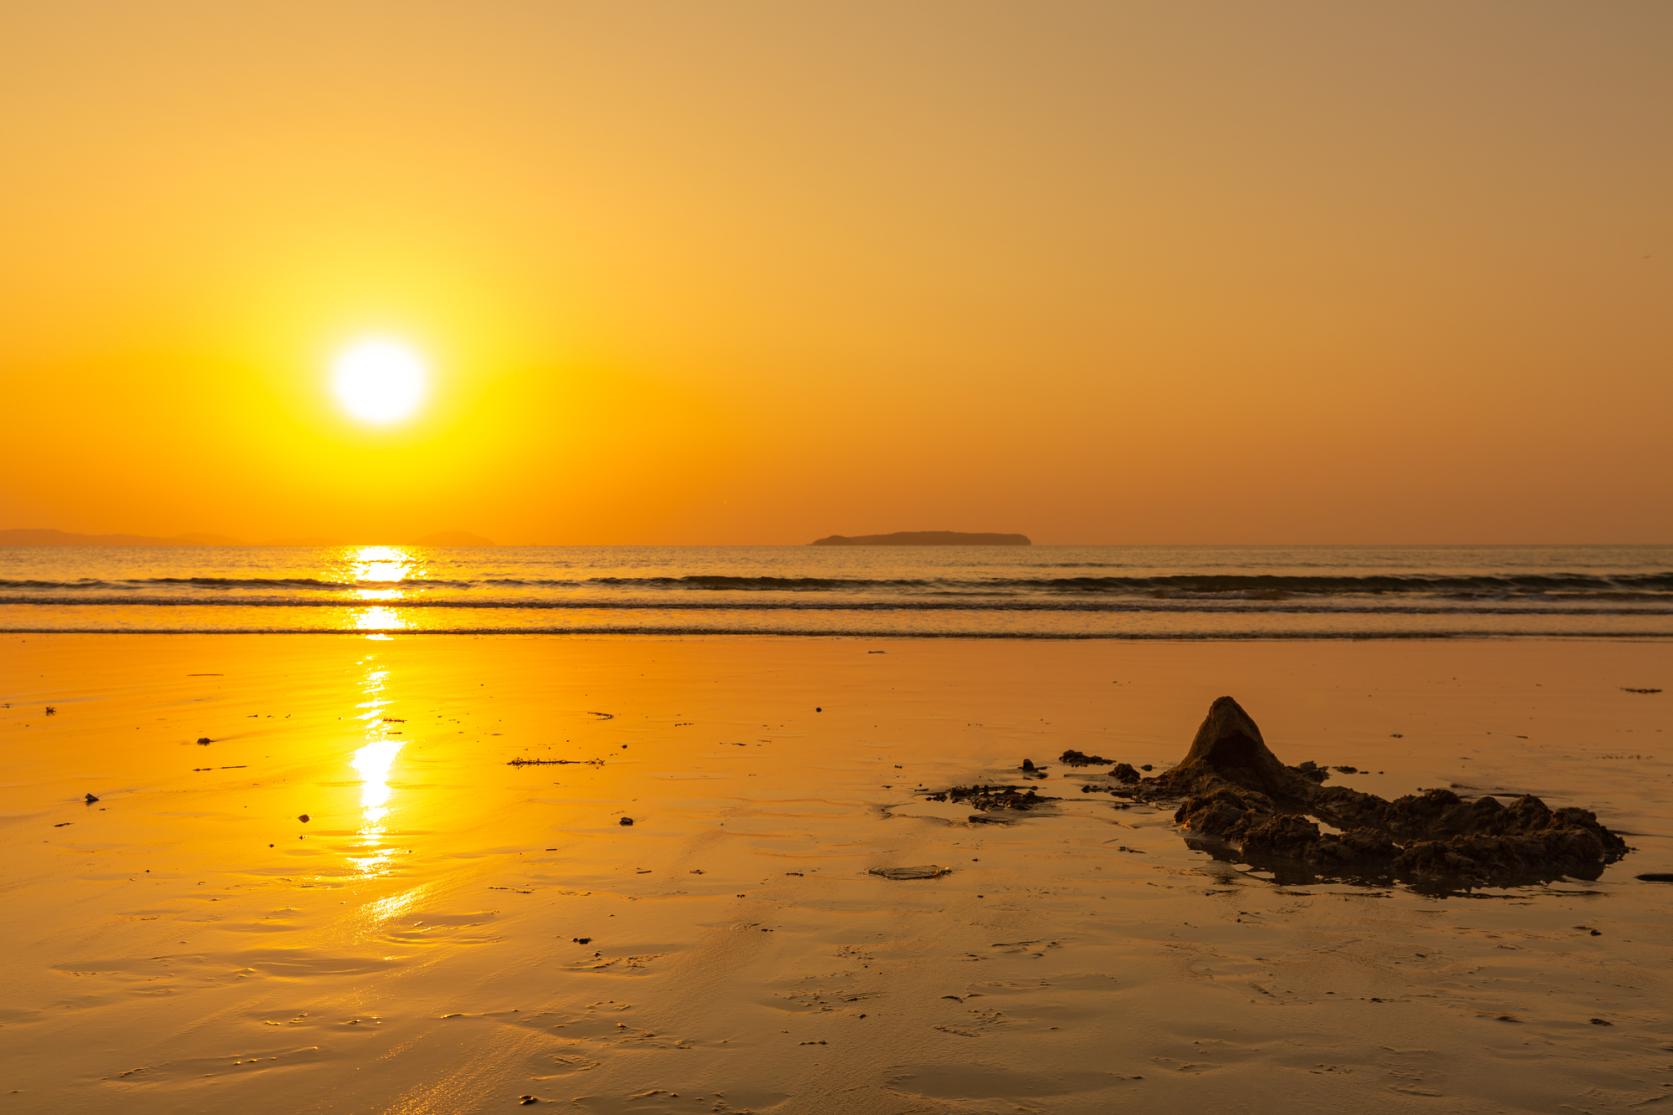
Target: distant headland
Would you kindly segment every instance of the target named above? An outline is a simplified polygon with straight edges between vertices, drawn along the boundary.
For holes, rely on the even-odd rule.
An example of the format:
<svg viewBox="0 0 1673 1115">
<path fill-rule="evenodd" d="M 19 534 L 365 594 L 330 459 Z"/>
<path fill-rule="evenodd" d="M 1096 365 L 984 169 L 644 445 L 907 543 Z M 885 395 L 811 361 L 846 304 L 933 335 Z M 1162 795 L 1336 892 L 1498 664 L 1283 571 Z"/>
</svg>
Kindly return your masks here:
<svg viewBox="0 0 1673 1115">
<path fill-rule="evenodd" d="M 1027 535 L 1012 533 L 942 531 L 907 531 L 883 534 L 852 536 L 834 535 L 821 538 L 810 544 L 817 546 L 1027 546 L 1032 544 Z"/>
</svg>

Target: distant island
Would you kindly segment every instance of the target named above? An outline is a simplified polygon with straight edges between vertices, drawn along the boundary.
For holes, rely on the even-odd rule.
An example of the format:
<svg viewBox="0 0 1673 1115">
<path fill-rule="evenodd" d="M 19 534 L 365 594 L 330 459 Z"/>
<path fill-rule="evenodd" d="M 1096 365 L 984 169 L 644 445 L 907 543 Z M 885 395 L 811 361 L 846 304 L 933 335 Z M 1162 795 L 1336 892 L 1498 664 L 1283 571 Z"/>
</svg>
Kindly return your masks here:
<svg viewBox="0 0 1673 1115">
<path fill-rule="evenodd" d="M 817 546 L 1029 546 L 1032 542 L 1026 535 L 1013 533 L 941 531 L 908 531 L 883 534 L 852 536 L 834 535 L 821 538 L 810 544 Z"/>
</svg>

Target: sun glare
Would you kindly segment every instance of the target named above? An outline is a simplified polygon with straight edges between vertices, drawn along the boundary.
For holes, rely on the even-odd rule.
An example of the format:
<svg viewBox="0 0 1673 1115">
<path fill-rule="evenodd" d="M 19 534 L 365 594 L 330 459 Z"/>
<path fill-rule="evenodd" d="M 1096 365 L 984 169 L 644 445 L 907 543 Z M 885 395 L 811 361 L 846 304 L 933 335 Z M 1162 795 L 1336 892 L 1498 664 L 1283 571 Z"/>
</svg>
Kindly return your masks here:
<svg viewBox="0 0 1673 1115">
<path fill-rule="evenodd" d="M 422 403 L 426 389 L 426 369 L 422 357 L 409 346 L 398 341 L 378 338 L 362 340 L 341 352 L 333 363 L 332 382 L 335 395 L 346 412 L 360 421 L 380 425 L 390 424 L 411 417 Z"/>
</svg>

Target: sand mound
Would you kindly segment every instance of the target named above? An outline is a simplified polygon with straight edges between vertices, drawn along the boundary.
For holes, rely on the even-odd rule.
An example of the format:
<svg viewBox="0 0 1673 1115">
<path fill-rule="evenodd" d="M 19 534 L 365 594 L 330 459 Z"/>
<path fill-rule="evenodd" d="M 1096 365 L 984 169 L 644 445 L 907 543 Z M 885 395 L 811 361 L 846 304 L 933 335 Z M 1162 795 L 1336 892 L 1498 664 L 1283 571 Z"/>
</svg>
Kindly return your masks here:
<svg viewBox="0 0 1673 1115">
<path fill-rule="evenodd" d="M 1286 766 L 1270 751 L 1253 719 L 1230 696 L 1215 699 L 1180 765 L 1127 791 L 1148 801 L 1178 800 L 1175 821 L 1247 862 L 1293 878 L 1319 878 L 1382 883 L 1400 880 L 1425 889 L 1447 890 L 1540 883 L 1567 876 L 1592 880 L 1629 850 L 1623 839 L 1599 823 L 1593 812 L 1571 807 L 1552 810 L 1534 795 L 1517 796 L 1507 805 L 1490 795 L 1468 800 L 1449 790 L 1434 789 L 1390 800 L 1350 789 L 1320 786 L 1324 771 L 1316 765 Z"/>
</svg>

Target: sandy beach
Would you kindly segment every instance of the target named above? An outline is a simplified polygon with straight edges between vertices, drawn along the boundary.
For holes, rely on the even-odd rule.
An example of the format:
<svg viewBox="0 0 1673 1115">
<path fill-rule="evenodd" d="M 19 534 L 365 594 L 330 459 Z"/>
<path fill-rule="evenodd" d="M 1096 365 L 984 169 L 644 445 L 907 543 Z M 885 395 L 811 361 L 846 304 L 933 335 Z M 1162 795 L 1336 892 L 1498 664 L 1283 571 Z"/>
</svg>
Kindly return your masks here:
<svg viewBox="0 0 1673 1115">
<path fill-rule="evenodd" d="M 1673 887 L 1635 878 L 1673 869 L 1673 763 L 1668 693 L 1633 693 L 1673 682 L 1673 645 L 1619 640 L 1215 644 L 826 639 L 422 638 L 11 635 L 0 649 L 0 821 L 4 834 L 0 1093 L 8 1110 L 460 1112 L 502 1110 L 528 1101 L 585 1111 L 984 1112 L 1143 1110 L 1635 1111 L 1673 1102 Z M 1055 761 L 1069 747 L 1160 768 L 1180 759 L 1210 699 L 1227 692 L 1244 702 L 1279 757 L 1362 768 L 1332 779 L 1389 796 L 1424 787 L 1520 793 L 1593 809 L 1636 849 L 1598 879 L 1434 899 L 1401 887 L 1285 886 L 1187 847 L 1168 812 L 1079 791 L 1106 774 Z M 971 780 L 1011 779 L 1025 757 L 1048 769 L 1037 788 L 1063 800 L 1007 824 L 983 824 L 926 792 Z M 950 867 L 936 880 L 887 880 L 872 868 Z"/>
</svg>

